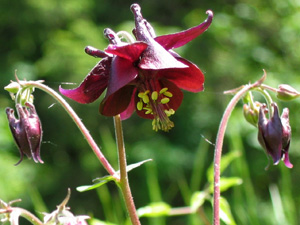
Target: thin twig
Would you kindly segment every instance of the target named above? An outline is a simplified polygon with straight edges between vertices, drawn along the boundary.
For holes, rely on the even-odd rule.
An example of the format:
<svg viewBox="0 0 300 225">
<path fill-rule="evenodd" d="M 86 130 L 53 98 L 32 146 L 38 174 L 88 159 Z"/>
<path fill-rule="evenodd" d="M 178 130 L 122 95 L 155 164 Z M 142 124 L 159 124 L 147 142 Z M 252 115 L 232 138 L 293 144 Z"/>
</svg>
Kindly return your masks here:
<svg viewBox="0 0 300 225">
<path fill-rule="evenodd" d="M 220 174 L 221 158 L 224 138 L 227 125 L 231 114 L 235 106 L 238 102 L 247 92 L 253 88 L 260 86 L 262 83 L 266 78 L 266 73 L 264 69 L 264 74 L 261 79 L 260 79 L 256 82 L 254 84 L 244 85 L 234 96 L 229 103 L 223 115 L 219 128 L 216 141 L 214 160 L 214 190 L 213 217 L 214 225 L 219 225 L 220 223 L 220 201 L 219 203 L 220 197 Z M 237 90 L 239 89 L 234 89 Z"/>
</svg>

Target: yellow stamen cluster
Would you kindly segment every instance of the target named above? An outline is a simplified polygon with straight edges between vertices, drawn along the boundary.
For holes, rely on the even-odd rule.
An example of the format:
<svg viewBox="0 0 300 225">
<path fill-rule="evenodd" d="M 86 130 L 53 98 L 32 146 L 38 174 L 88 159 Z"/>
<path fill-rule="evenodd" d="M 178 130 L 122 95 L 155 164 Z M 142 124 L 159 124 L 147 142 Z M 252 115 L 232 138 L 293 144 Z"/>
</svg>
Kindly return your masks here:
<svg viewBox="0 0 300 225">
<path fill-rule="evenodd" d="M 170 102 L 170 98 L 174 96 L 173 95 L 172 93 L 168 91 L 168 88 L 164 88 L 159 91 L 154 91 L 150 93 L 150 90 L 146 90 L 145 92 L 141 92 L 137 95 L 140 99 L 137 103 L 137 110 L 141 111 L 144 110 L 146 115 L 150 114 L 154 116 L 153 123 L 152 121 L 153 130 L 158 131 L 158 130 L 162 130 L 167 131 L 174 127 L 174 123 L 167 117 L 169 117 L 175 113 L 175 111 L 167 106 L 166 104 Z"/>
</svg>

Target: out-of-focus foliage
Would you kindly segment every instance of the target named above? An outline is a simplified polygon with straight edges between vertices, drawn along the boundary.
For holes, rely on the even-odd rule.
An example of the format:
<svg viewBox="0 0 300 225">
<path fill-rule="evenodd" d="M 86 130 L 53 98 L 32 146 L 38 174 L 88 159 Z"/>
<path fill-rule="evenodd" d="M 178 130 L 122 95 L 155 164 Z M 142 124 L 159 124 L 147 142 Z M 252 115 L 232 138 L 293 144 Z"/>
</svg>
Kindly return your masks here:
<svg viewBox="0 0 300 225">
<path fill-rule="evenodd" d="M 140 4 L 145 18 L 152 23 L 158 35 L 178 31 L 198 24 L 206 18 L 205 11 L 212 8 L 215 15 L 212 25 L 203 35 L 177 51 L 184 57 L 195 62 L 206 74 L 205 92 L 197 94 L 186 93 L 182 106 L 174 116 L 175 128 L 168 133 L 152 132 L 151 122 L 134 116 L 123 123 L 129 165 L 152 157 L 152 161 L 128 173 L 136 206 L 140 208 L 154 202 L 165 202 L 174 207 L 190 204 L 191 195 L 204 188 L 206 171 L 213 160 L 213 145 L 207 143 L 203 136 L 214 142 L 219 122 L 230 96 L 224 96 L 223 91 L 257 80 L 262 74 L 262 69 L 266 69 L 268 76 L 266 83 L 272 87 L 285 82 L 300 91 L 299 63 L 300 59 L 300 0 L 270 0 L 266 1 L 234 0 L 226 1 L 140 0 Z M 104 50 L 107 43 L 102 34 L 104 28 L 109 27 L 117 31 L 121 29 L 131 31 L 133 27 L 133 17 L 128 7 L 135 1 L 123 0 L 22 0 L 18 1 L 0 0 L 0 83 L 3 88 L 13 79 L 15 68 L 20 79 L 44 79 L 46 84 L 57 90 L 59 85 L 69 88 L 76 87 L 63 82 L 79 83 L 99 60 L 85 54 L 83 49 L 87 44 Z M 18 160 L 18 151 L 9 132 L 4 108 L 14 106 L 8 94 L 2 89 L 0 93 L 0 197 L 5 201 L 22 198 L 21 206 L 41 212 L 47 207 L 51 210 L 63 198 L 69 186 L 72 190 L 72 197 L 69 204 L 75 214 L 88 214 L 115 224 L 126 224 L 124 207 L 120 202 L 118 190 L 111 182 L 94 191 L 78 193 L 76 187 L 91 183 L 92 179 L 107 175 L 71 120 L 54 100 L 37 90 L 35 94 L 36 109 L 43 123 L 44 137 L 41 152 L 45 165 L 39 165 L 25 159 L 18 167 L 13 166 Z M 299 214 L 300 196 L 298 191 L 300 170 L 298 161 L 299 157 L 300 133 L 298 116 L 300 112 L 299 99 L 292 102 L 278 102 L 280 108 L 290 107 L 290 121 L 293 131 L 290 153 L 290 158 L 295 167 L 290 170 L 281 165 L 264 170 L 268 163 L 266 156 L 256 140 L 257 131 L 242 118 L 241 103 L 235 111 L 230 121 L 223 152 L 237 151 L 240 155 L 224 173 L 230 177 L 241 177 L 244 183 L 223 193 L 230 205 L 232 214 L 237 224 L 299 224 Z M 117 170 L 117 160 L 112 119 L 98 115 L 99 100 L 89 105 L 82 105 L 69 101 L 95 138 L 112 164 Z M 199 215 L 149 219 L 142 217 L 142 224 L 205 224 L 205 219 L 211 221 L 211 204 L 205 204 Z M 283 211 L 277 211 L 280 204 Z"/>
</svg>

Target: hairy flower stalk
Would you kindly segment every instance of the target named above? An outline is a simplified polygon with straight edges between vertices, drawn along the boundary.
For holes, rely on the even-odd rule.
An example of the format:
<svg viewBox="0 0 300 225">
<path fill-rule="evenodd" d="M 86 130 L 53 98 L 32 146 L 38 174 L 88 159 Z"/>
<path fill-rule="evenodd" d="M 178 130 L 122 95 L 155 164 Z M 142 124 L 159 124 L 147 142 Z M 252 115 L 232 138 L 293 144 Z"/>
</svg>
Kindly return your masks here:
<svg viewBox="0 0 300 225">
<path fill-rule="evenodd" d="M 207 20 L 195 27 L 176 33 L 156 37 L 153 27 L 143 18 L 139 4 L 134 4 L 130 7 L 135 19 L 135 27 L 133 32 L 137 41 L 130 43 L 126 43 L 121 41 L 117 35 L 111 29 L 105 29 L 104 33 L 110 43 L 107 48 L 103 51 L 90 47 L 85 48 L 88 54 L 102 59 L 92 70 L 81 84 L 77 88 L 68 90 L 60 87 L 60 92 L 64 95 L 80 103 L 90 103 L 94 101 L 107 89 L 106 94 L 99 108 L 100 113 L 106 116 L 114 116 L 120 114 L 122 119 L 128 119 L 135 110 L 140 117 L 153 120 L 152 126 L 155 131 L 160 130 L 169 131 L 174 125 L 170 118 L 180 106 L 184 95 L 180 89 L 186 90 L 192 92 L 201 92 L 204 88 L 204 75 L 196 65 L 181 57 L 171 49 L 180 47 L 186 44 L 204 32 L 210 25 L 212 21 L 213 15 L 212 11 L 207 11 L 208 16 Z"/>
</svg>

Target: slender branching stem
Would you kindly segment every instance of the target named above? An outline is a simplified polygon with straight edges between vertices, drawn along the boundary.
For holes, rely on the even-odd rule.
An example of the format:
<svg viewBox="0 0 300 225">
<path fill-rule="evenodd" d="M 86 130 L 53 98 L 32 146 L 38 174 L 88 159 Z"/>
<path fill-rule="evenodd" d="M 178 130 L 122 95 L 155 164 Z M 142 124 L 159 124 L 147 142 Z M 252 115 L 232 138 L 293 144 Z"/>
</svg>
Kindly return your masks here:
<svg viewBox="0 0 300 225">
<path fill-rule="evenodd" d="M 103 154 L 98 146 L 85 126 L 81 120 L 70 105 L 64 100 L 64 98 L 55 91 L 49 87 L 45 85 L 40 82 L 30 81 L 19 81 L 19 83 L 23 86 L 35 87 L 44 91 L 50 95 L 62 105 L 62 106 L 70 116 L 73 120 L 85 138 L 95 154 L 104 167 L 110 175 L 115 176 L 116 179 L 118 179 L 117 175 L 116 175 L 115 171 Z"/>
<path fill-rule="evenodd" d="M 219 126 L 219 128 L 216 140 L 214 160 L 214 191 L 213 208 L 214 210 L 213 215 L 213 219 L 214 225 L 220 225 L 220 174 L 221 158 L 224 138 L 227 125 L 231 114 L 235 106 L 242 97 L 249 91 L 254 88 L 259 87 L 266 78 L 266 73 L 264 70 L 264 74 L 262 78 L 253 84 L 243 86 L 239 89 L 235 89 L 238 90 L 238 91 L 231 100 L 226 108 Z"/>
<path fill-rule="evenodd" d="M 0 214 L 6 213 L 9 214 L 9 220 L 12 225 L 19 225 L 19 218 L 20 216 L 28 220 L 31 224 L 36 225 L 43 225 L 44 223 L 37 218 L 37 217 L 30 212 L 22 208 L 16 207 L 9 207 L 6 209 L 0 209 Z"/>
<path fill-rule="evenodd" d="M 125 201 L 126 207 L 128 211 L 131 221 L 133 225 L 140 225 L 140 222 L 138 216 L 136 212 L 136 208 L 134 203 L 131 191 L 128 180 L 126 156 L 124 141 L 123 134 L 122 125 L 120 115 L 116 115 L 118 116 L 114 116 L 114 118 L 115 132 L 117 145 L 119 158 L 120 178 L 119 185 Z"/>
</svg>

